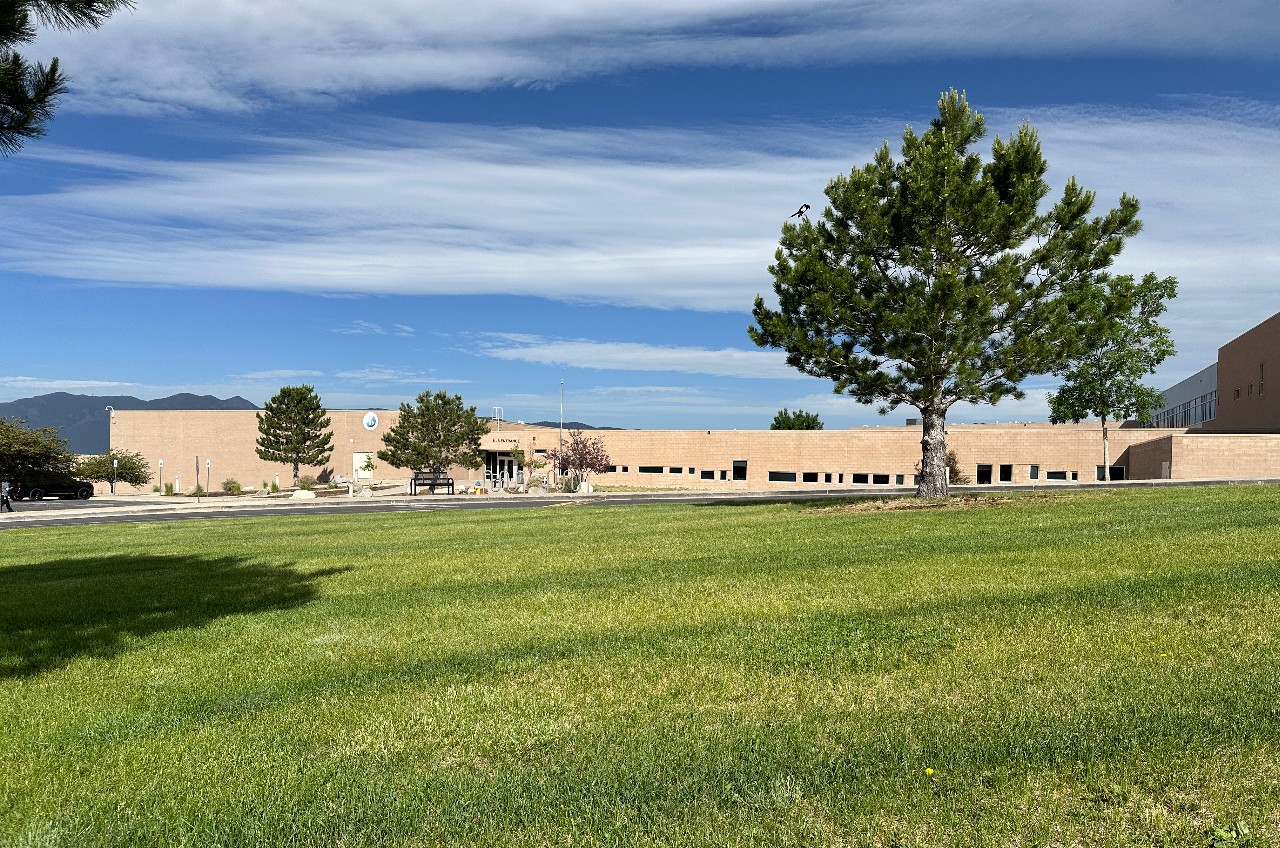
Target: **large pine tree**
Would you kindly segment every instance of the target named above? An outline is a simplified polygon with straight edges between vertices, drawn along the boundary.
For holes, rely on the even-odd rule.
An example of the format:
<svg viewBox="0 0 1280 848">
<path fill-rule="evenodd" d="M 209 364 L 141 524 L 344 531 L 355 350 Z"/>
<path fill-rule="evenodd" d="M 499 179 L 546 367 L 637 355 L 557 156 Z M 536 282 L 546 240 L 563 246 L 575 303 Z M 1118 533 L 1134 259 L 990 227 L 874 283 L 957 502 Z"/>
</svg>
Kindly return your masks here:
<svg viewBox="0 0 1280 848">
<path fill-rule="evenodd" d="M 257 455 L 264 460 L 292 465 L 294 486 L 298 486 L 300 466 L 320 466 L 328 461 L 332 453 L 332 433 L 327 430 L 331 423 L 312 385 L 282 387 L 274 397 L 267 401 L 257 418 L 260 436 L 257 441 Z"/>
<path fill-rule="evenodd" d="M 779 305 L 775 310 L 757 296 L 749 334 L 758 345 L 785 349 L 788 363 L 806 373 L 834 380 L 836 390 L 864 403 L 880 403 L 882 414 L 902 404 L 916 407 L 922 415 L 922 461 L 917 493 L 926 498 L 947 496 L 945 415 L 956 402 L 995 403 L 1007 396 L 1022 397 L 1019 385 L 1028 376 L 1059 371 L 1081 348 L 1080 322 L 1074 312 L 1108 281 L 1107 269 L 1127 238 L 1139 232 L 1138 200 L 1123 194 L 1116 210 L 1091 218 L 1094 196 L 1070 178 L 1059 201 L 1040 210 L 1049 188 L 1043 177 L 1047 169 L 1036 131 L 1026 123 L 1007 139 L 995 138 L 988 162 L 969 149 L 986 134 L 985 121 L 954 89 L 940 97 L 937 116 L 922 136 L 905 129 L 900 160 L 895 161 L 886 142 L 868 164 L 830 182 L 826 190 L 829 203 L 820 220 L 785 224 L 771 270 Z"/>
<path fill-rule="evenodd" d="M 397 468 L 423 472 L 443 473 L 453 464 L 466 468 L 479 468 L 485 463 L 480 445 L 482 437 L 489 432 L 489 423 L 477 417 L 475 406 L 465 407 L 460 396 L 439 391 L 434 394 L 424 390 L 417 396 L 415 405 L 400 404 L 398 422 L 382 437 L 385 447 L 377 452 L 377 457 Z"/>
<path fill-rule="evenodd" d="M 36 36 L 36 21 L 62 29 L 99 27 L 115 10 L 132 7 L 132 0 L 0 0 L 0 155 L 7 155 L 17 151 L 26 140 L 42 136 L 51 117 L 58 97 L 66 91 L 67 80 L 61 71 L 57 58 L 51 59 L 47 65 L 29 62 L 16 50 L 17 46 L 31 42 Z"/>
</svg>

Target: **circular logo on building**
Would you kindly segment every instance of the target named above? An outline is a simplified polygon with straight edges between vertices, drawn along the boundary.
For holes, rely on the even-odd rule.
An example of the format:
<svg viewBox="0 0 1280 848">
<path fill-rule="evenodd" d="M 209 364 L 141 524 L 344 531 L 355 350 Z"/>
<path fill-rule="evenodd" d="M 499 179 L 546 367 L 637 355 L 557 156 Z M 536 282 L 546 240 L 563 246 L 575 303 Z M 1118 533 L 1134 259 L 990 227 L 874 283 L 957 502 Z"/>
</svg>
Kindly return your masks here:
<svg viewBox="0 0 1280 848">
<path fill-rule="evenodd" d="M 379 421 L 378 415 L 374 412 L 371 411 L 366 413 L 363 419 L 363 426 L 369 431 L 376 429 Z"/>
</svg>

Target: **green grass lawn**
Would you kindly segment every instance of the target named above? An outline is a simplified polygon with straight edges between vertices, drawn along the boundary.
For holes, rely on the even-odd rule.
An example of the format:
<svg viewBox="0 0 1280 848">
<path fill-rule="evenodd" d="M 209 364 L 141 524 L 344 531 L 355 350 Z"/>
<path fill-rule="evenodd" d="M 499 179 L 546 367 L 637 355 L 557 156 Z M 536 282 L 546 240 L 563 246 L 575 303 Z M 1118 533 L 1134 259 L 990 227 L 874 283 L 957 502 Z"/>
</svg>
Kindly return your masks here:
<svg viewBox="0 0 1280 848">
<path fill-rule="evenodd" d="M 155 523 L 0 531 L 0 846 L 821 845 L 1280 845 L 1280 490 L 1255 486 L 1020 497 L 958 509 L 865 511 L 818 505 L 591 507 Z"/>
</svg>

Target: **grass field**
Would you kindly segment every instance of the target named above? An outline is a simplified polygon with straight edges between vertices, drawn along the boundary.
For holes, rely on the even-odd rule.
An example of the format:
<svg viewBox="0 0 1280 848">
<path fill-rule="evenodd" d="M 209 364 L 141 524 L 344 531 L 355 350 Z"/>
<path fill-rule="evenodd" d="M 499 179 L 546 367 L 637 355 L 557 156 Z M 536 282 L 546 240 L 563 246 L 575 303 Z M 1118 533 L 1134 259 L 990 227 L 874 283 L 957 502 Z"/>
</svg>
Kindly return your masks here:
<svg viewBox="0 0 1280 848">
<path fill-rule="evenodd" d="M 832 845 L 1280 845 L 1280 490 L 1254 486 L 1031 496 L 936 510 L 870 510 L 826 505 L 666 506 L 220 520 L 0 531 L 0 846 Z"/>
</svg>

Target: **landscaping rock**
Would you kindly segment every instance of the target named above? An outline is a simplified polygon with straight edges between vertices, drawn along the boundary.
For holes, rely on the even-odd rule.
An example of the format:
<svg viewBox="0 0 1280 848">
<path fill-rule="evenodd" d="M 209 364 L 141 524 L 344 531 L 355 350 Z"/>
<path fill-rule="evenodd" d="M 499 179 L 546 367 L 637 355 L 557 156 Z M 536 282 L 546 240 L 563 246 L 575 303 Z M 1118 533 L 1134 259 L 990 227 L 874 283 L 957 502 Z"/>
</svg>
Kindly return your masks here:
<svg viewBox="0 0 1280 848">
<path fill-rule="evenodd" d="M 293 492 L 290 499 L 314 499 L 317 497 L 314 491 L 300 489 Z"/>
</svg>

